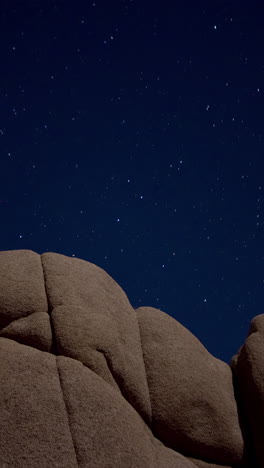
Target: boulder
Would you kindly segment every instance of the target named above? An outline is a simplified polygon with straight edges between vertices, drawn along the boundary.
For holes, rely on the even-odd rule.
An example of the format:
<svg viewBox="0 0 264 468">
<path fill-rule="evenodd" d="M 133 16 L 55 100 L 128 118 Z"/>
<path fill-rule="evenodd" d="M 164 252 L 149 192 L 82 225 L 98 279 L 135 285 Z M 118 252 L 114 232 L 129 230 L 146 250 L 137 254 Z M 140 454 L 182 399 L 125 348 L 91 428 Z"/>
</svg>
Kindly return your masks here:
<svg viewBox="0 0 264 468">
<path fill-rule="evenodd" d="M 248 338 L 229 365 L 214 357 L 193 334 L 176 320 L 161 310 L 151 307 L 133 308 L 125 292 L 106 271 L 90 262 L 51 252 L 40 254 L 29 250 L 0 251 L 0 468 L 37 468 L 112 467 L 155 468 L 264 467 L 261 424 L 264 416 L 264 335 L 264 314 L 253 319 Z"/>
</svg>

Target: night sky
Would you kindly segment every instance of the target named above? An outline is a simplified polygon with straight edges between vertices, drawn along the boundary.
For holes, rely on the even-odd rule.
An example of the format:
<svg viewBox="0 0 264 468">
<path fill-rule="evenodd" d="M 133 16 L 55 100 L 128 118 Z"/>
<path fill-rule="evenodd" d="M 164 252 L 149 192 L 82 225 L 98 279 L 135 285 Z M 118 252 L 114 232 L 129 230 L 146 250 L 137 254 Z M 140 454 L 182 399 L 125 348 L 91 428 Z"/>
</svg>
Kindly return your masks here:
<svg viewBox="0 0 264 468">
<path fill-rule="evenodd" d="M 0 250 L 30 249 L 39 253 L 54 252 L 92 262 L 106 270 L 125 291 L 133 307 L 153 306 L 174 317 L 194 334 L 215 357 L 228 362 L 245 340 L 251 319 L 264 311 L 264 118 L 264 1 L 169 1 L 119 0 L 71 1 L 31 0 L 25 1 L 0 0 Z"/>
</svg>

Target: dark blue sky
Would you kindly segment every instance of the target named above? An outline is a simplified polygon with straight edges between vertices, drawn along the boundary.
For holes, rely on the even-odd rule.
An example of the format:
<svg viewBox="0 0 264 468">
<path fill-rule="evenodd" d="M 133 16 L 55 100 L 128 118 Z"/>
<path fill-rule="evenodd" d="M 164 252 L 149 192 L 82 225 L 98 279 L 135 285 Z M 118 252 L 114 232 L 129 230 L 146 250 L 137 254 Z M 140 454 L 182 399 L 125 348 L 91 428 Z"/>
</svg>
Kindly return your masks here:
<svg viewBox="0 0 264 468">
<path fill-rule="evenodd" d="M 262 1 L 240 1 L 224 0 L 188 2 L 130 0 L 60 1 L 42 0 L 22 1 L 2 0 L 0 8 L 0 45 L 1 63 L 0 88 L 0 250 L 31 249 L 39 253 L 54 252 L 87 260 L 105 269 L 124 289 L 133 307 L 154 306 L 174 317 L 196 335 L 213 355 L 227 362 L 245 340 L 251 318 L 263 312 L 264 300 L 264 223 L 264 133 L 263 129 L 264 83 L 264 7 Z"/>
</svg>

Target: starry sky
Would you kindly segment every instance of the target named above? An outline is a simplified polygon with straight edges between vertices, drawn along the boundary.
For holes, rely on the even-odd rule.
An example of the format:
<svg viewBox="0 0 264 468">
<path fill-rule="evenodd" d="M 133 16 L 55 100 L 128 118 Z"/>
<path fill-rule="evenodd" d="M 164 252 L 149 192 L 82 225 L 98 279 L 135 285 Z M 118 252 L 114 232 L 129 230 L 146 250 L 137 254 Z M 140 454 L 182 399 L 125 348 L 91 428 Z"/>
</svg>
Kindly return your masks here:
<svg viewBox="0 0 264 468">
<path fill-rule="evenodd" d="M 264 1 L 223 0 L 193 1 L 97 0 L 93 1 L 1 0 L 0 13 L 0 250 L 32 249 L 38 253 L 54 252 L 92 262 L 106 270 L 125 291 L 133 307 L 154 306 L 174 317 L 194 334 L 214 356 L 228 363 L 245 340 L 251 319 L 264 311 L 264 231 L 264 132 L 263 128 L 264 62 Z"/>
</svg>

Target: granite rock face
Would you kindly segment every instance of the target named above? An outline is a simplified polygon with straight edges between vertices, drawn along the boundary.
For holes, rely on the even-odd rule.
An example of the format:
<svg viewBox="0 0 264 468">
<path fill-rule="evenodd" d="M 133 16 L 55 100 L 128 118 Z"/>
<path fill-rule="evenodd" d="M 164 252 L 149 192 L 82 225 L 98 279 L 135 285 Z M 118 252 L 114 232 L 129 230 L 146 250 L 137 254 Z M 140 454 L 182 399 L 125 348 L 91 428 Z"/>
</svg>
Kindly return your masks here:
<svg viewBox="0 0 264 468">
<path fill-rule="evenodd" d="M 69 468 L 80 467 L 155 468 L 264 467 L 263 435 L 264 407 L 264 314 L 253 318 L 246 342 L 232 359 L 229 365 L 212 356 L 195 336 L 176 320 L 160 310 L 150 307 L 133 308 L 123 290 L 104 270 L 89 262 L 55 253 L 39 254 L 30 250 L 0 251 L 0 468 Z"/>
</svg>

